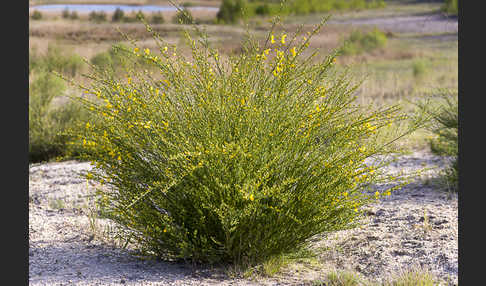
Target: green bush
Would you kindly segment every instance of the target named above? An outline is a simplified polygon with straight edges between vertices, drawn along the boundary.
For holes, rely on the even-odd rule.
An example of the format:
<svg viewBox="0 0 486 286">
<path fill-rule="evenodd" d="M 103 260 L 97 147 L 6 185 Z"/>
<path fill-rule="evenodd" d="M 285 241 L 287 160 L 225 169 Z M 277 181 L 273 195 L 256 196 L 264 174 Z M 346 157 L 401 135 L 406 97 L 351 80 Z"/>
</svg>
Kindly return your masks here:
<svg viewBox="0 0 486 286">
<path fill-rule="evenodd" d="M 78 19 L 79 19 L 79 17 L 76 11 L 74 11 L 74 10 L 70 13 L 68 8 L 67 8 L 62 11 L 62 18 L 67 19 L 73 20 Z"/>
<path fill-rule="evenodd" d="M 76 11 L 72 11 L 69 17 L 69 19 L 74 20 L 79 19 L 79 17 Z"/>
<path fill-rule="evenodd" d="M 101 52 L 93 56 L 90 60 L 91 64 L 92 64 L 100 68 L 106 69 L 108 68 L 112 68 L 117 65 L 115 64 L 114 66 L 112 55 L 110 51 L 105 51 L 107 52 Z"/>
<path fill-rule="evenodd" d="M 428 69 L 428 65 L 426 61 L 422 59 L 418 59 L 420 60 L 415 60 L 412 65 L 412 69 L 414 78 L 419 79 L 423 77 L 426 73 Z"/>
<path fill-rule="evenodd" d="M 119 226 L 119 231 L 145 253 L 165 259 L 186 259 L 198 262 L 232 262 L 242 265 L 251 265 L 300 248 L 314 235 L 358 226 L 362 206 L 374 201 L 376 197 L 390 194 L 391 189 L 366 191 L 372 184 L 389 182 L 392 189 L 400 186 L 401 178 L 386 176 L 380 167 L 387 162 L 385 157 L 376 157 L 378 165 L 367 166 L 364 159 L 391 153 L 389 143 L 413 129 L 392 128 L 399 133 L 393 135 L 387 126 L 404 118 L 397 106 L 371 111 L 356 104 L 353 94 L 357 87 L 351 84 L 347 74 L 336 73 L 333 66 L 334 53 L 328 56 L 321 62 L 314 64 L 302 55 L 309 42 L 301 36 L 275 35 L 270 31 L 268 45 L 262 47 L 251 36 L 243 43 L 244 53 L 223 59 L 216 50 L 206 45 L 204 33 L 196 40 L 186 32 L 186 42 L 192 52 L 186 56 L 154 34 L 160 53 L 135 47 L 131 54 L 151 62 L 159 76 L 132 71 L 123 79 L 112 78 L 98 70 L 93 71 L 91 85 L 84 91 L 93 96 L 82 101 L 100 123 L 84 129 L 77 143 L 90 152 L 84 157 L 96 166 L 86 177 L 106 185 L 98 194 L 97 201 L 104 214 Z M 322 28 L 322 23 L 315 28 L 310 38 Z"/>
<path fill-rule="evenodd" d="M 452 190 L 457 190 L 458 185 L 458 168 L 459 168 L 457 159 L 458 157 L 458 96 L 457 91 L 447 90 L 440 90 L 439 99 L 440 102 L 439 109 L 433 113 L 434 122 L 432 126 L 432 130 L 437 137 L 430 141 L 430 145 L 432 152 L 441 155 L 451 156 L 455 158 L 452 163 L 451 168 L 446 170 L 446 179 Z"/>
<path fill-rule="evenodd" d="M 218 12 L 216 16 L 218 21 L 222 23 L 235 23 L 239 21 L 243 16 L 243 14 L 247 6 L 246 0 L 223 0 L 221 4 Z"/>
<path fill-rule="evenodd" d="M 124 16 L 124 12 L 120 8 L 116 8 L 116 9 L 112 16 L 112 22 L 119 22 L 123 20 Z"/>
<path fill-rule="evenodd" d="M 445 3 L 443 9 L 446 13 L 457 15 L 458 13 L 458 0 L 445 0 Z"/>
<path fill-rule="evenodd" d="M 97 11 L 92 11 L 89 15 L 89 20 L 98 23 L 107 21 L 106 20 L 107 16 L 105 12 L 103 11 L 95 12 Z"/>
<path fill-rule="evenodd" d="M 458 95 L 457 90 L 443 89 L 439 89 L 436 96 L 428 99 L 418 104 L 422 111 L 424 113 L 432 118 L 432 119 L 428 128 L 435 136 L 429 140 L 431 151 L 436 154 L 454 157 L 450 168 L 446 169 L 445 174 L 446 182 L 451 190 L 456 191 L 458 187 L 458 174 L 459 168 L 457 159 L 459 154 L 458 153 Z"/>
<path fill-rule="evenodd" d="M 285 10 L 288 14 L 292 14 L 303 15 L 311 13 L 318 13 L 334 11 L 351 10 L 373 9 L 377 8 L 381 8 L 387 6 L 383 0 L 375 0 L 371 1 L 361 0 L 294 0 L 289 2 Z"/>
<path fill-rule="evenodd" d="M 133 12 L 132 11 L 131 16 L 126 16 L 122 17 L 122 21 L 127 23 L 131 23 L 140 21 L 142 19 L 146 19 L 146 18 L 142 11 L 140 9 L 137 13 Z"/>
<path fill-rule="evenodd" d="M 66 8 L 62 11 L 62 17 L 66 19 L 68 19 L 70 16 L 69 10 L 70 9 Z"/>
<path fill-rule="evenodd" d="M 184 7 L 183 9 L 179 10 L 173 18 L 173 23 L 180 24 L 190 24 L 194 23 L 194 19 L 192 15 L 189 10 Z"/>
<path fill-rule="evenodd" d="M 55 71 L 67 75 L 74 77 L 84 66 L 84 61 L 80 56 L 67 51 L 66 49 L 61 49 L 61 47 L 57 45 L 49 43 L 48 45 L 47 52 L 43 55 L 38 54 L 35 49 L 29 52 L 29 72 L 33 69 L 45 69 L 48 71 Z"/>
<path fill-rule="evenodd" d="M 129 47 L 123 44 L 115 44 L 107 51 L 101 52 L 93 56 L 90 61 L 95 67 L 105 72 L 118 74 L 124 71 L 126 65 L 129 65 L 135 62 L 138 64 L 139 69 L 145 69 L 153 67 L 145 59 L 140 57 L 135 57 L 132 53 L 128 53 L 125 51 L 130 50 Z"/>
<path fill-rule="evenodd" d="M 269 15 L 270 13 L 270 6 L 266 3 L 259 5 L 255 8 L 255 14 L 260 15 Z"/>
<path fill-rule="evenodd" d="M 33 70 L 38 68 L 40 63 L 40 59 L 37 51 L 37 47 L 33 45 L 32 49 L 29 49 L 29 76 L 32 71 Z"/>
<path fill-rule="evenodd" d="M 385 33 L 376 28 L 371 31 L 366 33 L 359 30 L 353 31 L 349 37 L 344 43 L 341 52 L 345 55 L 349 55 L 360 54 L 364 52 L 369 52 L 378 48 L 384 47 L 387 42 L 387 37 Z"/>
<path fill-rule="evenodd" d="M 35 162 L 48 161 L 55 158 L 62 157 L 70 158 L 80 155 L 83 149 L 67 144 L 73 138 L 65 133 L 79 128 L 78 123 L 88 119 L 89 113 L 76 102 L 70 102 L 56 107 L 52 105 L 53 99 L 64 95 L 66 88 L 63 80 L 50 72 L 43 70 L 39 70 L 35 79 L 29 87 L 29 162 Z"/>
<path fill-rule="evenodd" d="M 34 20 L 38 20 L 42 19 L 42 13 L 40 11 L 36 10 L 34 10 L 31 16 L 32 19 Z"/>
<path fill-rule="evenodd" d="M 161 12 L 156 12 L 158 13 L 153 13 L 152 18 L 151 16 L 151 21 L 149 21 L 153 24 L 161 24 L 165 23 L 165 20 Z"/>
</svg>

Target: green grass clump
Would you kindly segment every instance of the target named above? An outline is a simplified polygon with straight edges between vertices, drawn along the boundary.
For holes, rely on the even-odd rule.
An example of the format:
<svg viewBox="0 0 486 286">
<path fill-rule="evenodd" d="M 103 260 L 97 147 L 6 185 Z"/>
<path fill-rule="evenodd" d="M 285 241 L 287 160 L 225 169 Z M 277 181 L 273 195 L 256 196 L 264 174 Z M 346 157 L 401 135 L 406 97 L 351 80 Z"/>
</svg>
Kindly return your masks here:
<svg viewBox="0 0 486 286">
<path fill-rule="evenodd" d="M 440 89 L 434 103 L 426 103 L 422 106 L 424 111 L 432 116 L 432 121 L 429 128 L 433 133 L 436 136 L 430 140 L 430 145 L 431 151 L 439 155 L 452 156 L 454 159 L 450 168 L 446 169 L 445 174 L 446 183 L 451 190 L 457 191 L 458 185 L 458 176 L 459 168 L 457 159 L 458 157 L 458 95 L 457 90 Z"/>
<path fill-rule="evenodd" d="M 326 280 L 327 280 L 326 286 L 358 286 L 363 285 L 360 278 L 358 274 L 350 271 L 335 271 L 327 274 Z"/>
<path fill-rule="evenodd" d="M 327 274 L 325 278 L 323 279 L 314 280 L 311 285 L 316 286 L 419 286 L 435 286 L 440 285 L 437 281 L 436 277 L 426 270 L 418 268 L 413 268 L 398 275 L 394 275 L 390 277 L 385 277 L 384 282 L 378 282 L 366 279 L 354 271 L 333 271 Z"/>
<path fill-rule="evenodd" d="M 429 69 L 427 60 L 422 59 L 417 59 L 412 63 L 412 67 L 413 75 L 415 79 L 420 79 L 424 77 L 428 70 Z"/>
<path fill-rule="evenodd" d="M 123 68 L 124 57 L 120 53 L 115 52 L 119 48 L 125 48 L 125 46 L 118 44 L 119 45 L 114 45 L 107 51 L 101 52 L 93 56 L 90 60 L 91 64 L 95 65 L 98 68 L 111 71 L 121 71 Z"/>
<path fill-rule="evenodd" d="M 334 53 L 315 64 L 303 54 L 311 37 L 321 29 L 322 23 L 309 35 L 293 35 L 269 33 L 266 43 L 262 45 L 250 35 L 242 44 L 244 53 L 226 58 L 210 46 L 206 35 L 193 26 L 197 39 L 186 30 L 185 37 L 190 53 L 181 54 L 176 46 L 167 43 L 147 25 L 159 48 L 156 52 L 136 46 L 125 51 L 151 64 L 158 72 L 128 70 L 125 78 L 117 79 L 100 70 L 93 70 L 91 85 L 83 87 L 87 95 L 82 101 L 92 112 L 98 123 L 87 126 L 76 142 L 90 152 L 84 157 L 96 166 L 86 177 L 109 187 L 99 192 L 97 201 L 104 214 L 118 224 L 120 233 L 131 240 L 142 252 L 165 259 L 215 263 L 226 262 L 249 266 L 303 247 L 309 238 L 317 234 L 350 228 L 360 224 L 361 208 L 403 183 L 402 178 L 385 175 L 380 167 L 387 164 L 386 157 L 377 157 L 376 166 L 367 166 L 364 159 L 393 152 L 391 143 L 413 129 L 396 128 L 393 135 L 387 126 L 405 119 L 397 106 L 374 110 L 357 105 L 353 94 L 357 87 L 346 74 L 334 71 Z M 365 192 L 364 188 L 391 181 L 390 188 L 381 192 Z"/>
<path fill-rule="evenodd" d="M 58 106 L 53 106 L 53 100 L 65 95 L 66 87 L 63 80 L 49 71 L 43 69 L 37 71 L 35 78 L 29 87 L 29 162 L 35 162 L 48 161 L 59 157 L 72 158 L 80 154 L 82 149 L 68 144 L 72 137 L 65 132 L 76 130 L 82 120 L 87 120 L 89 113 L 77 102 L 72 102 Z"/>
<path fill-rule="evenodd" d="M 64 81 L 52 72 L 56 72 L 68 76 L 74 77 L 81 71 L 84 66 L 83 59 L 77 55 L 67 52 L 56 45 L 49 44 L 46 53 L 38 53 L 35 47 L 29 51 L 29 77 L 33 78 L 29 86 L 29 162 L 33 162 L 48 161 L 60 157 L 69 158 L 73 158 L 81 153 L 81 148 L 67 144 L 72 138 L 65 133 L 71 130 L 76 130 L 80 121 L 87 120 L 89 113 L 77 102 L 69 102 L 65 104 L 55 104 L 55 99 L 59 99 L 67 95 L 67 90 Z"/>
<path fill-rule="evenodd" d="M 418 286 L 416 285 L 425 286 L 438 286 L 439 284 L 434 276 L 428 271 L 421 269 L 412 269 L 394 277 L 381 284 L 384 286 Z"/>
<path fill-rule="evenodd" d="M 458 160 L 458 94 L 457 89 L 447 89 L 443 88 L 437 90 L 434 96 L 430 96 L 416 105 L 419 107 L 419 116 L 429 117 L 429 123 L 426 127 L 433 135 L 429 140 L 429 145 L 432 152 L 438 155 L 445 156 L 449 156 L 453 158 L 452 165 L 444 170 L 444 180 L 447 188 L 452 191 L 458 191 L 458 173 L 459 171 Z"/>
<path fill-rule="evenodd" d="M 64 75 L 73 77 L 79 73 L 83 68 L 85 64 L 83 60 L 80 56 L 63 49 L 58 45 L 49 43 L 47 50 L 44 54 L 39 54 L 35 48 L 29 51 L 29 71 L 32 71 L 34 69 L 44 69 L 48 71 L 55 71 L 64 74 Z"/>
<path fill-rule="evenodd" d="M 344 43 L 342 50 L 343 55 L 351 55 L 360 54 L 365 52 L 369 52 L 378 48 L 381 48 L 385 46 L 387 42 L 387 37 L 385 33 L 376 28 L 369 32 L 363 32 L 359 30 L 353 31 L 349 37 Z"/>
</svg>

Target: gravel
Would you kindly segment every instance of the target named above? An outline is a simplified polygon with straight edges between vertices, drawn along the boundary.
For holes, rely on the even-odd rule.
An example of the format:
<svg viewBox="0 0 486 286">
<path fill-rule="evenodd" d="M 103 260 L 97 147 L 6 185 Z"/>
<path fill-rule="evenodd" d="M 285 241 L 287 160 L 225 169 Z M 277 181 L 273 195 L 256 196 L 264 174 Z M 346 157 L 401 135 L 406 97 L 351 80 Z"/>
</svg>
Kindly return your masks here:
<svg viewBox="0 0 486 286">
<path fill-rule="evenodd" d="M 439 157 L 423 152 L 418 152 L 402 157 L 389 167 L 389 172 L 417 170 L 424 167 L 436 167 L 411 184 L 368 208 L 361 228 L 336 232 L 326 237 L 313 237 L 312 247 L 318 250 L 321 267 L 300 271 L 296 269 L 287 269 L 276 277 L 253 280 L 228 277 L 222 269 L 143 259 L 136 256 L 130 247 L 124 249 L 115 241 L 98 234 L 109 230 L 110 222 L 103 219 L 90 220 L 87 209 L 90 204 L 89 195 L 97 186 L 89 184 L 79 175 L 92 167 L 89 163 L 73 161 L 30 165 L 29 173 L 29 285 L 311 285 L 309 281 L 325 277 L 326 272 L 333 269 L 347 269 L 359 272 L 362 276 L 375 280 L 380 280 L 415 266 L 424 268 L 443 280 L 442 285 L 457 285 L 458 275 L 458 204 L 457 195 L 441 191 L 438 184 L 433 183 L 434 175 L 449 162 L 447 158 Z"/>
</svg>

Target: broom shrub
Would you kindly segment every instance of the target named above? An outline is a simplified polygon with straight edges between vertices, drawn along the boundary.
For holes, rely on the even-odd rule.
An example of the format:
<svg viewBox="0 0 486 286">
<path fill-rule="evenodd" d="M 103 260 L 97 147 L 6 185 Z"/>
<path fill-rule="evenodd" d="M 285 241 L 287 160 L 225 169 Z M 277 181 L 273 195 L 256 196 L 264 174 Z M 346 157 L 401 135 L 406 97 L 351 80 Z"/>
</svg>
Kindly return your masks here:
<svg viewBox="0 0 486 286">
<path fill-rule="evenodd" d="M 211 263 L 226 262 L 249 266 L 302 247 L 310 237 L 359 225 L 361 207 L 399 187 L 405 180 L 384 174 L 381 167 L 386 164 L 385 155 L 390 155 L 392 142 L 415 128 L 408 127 L 390 137 L 388 125 L 399 123 L 406 118 L 396 106 L 370 110 L 355 103 L 354 92 L 358 86 L 344 73 L 337 73 L 334 67 L 335 52 L 316 63 L 304 53 L 312 36 L 323 26 L 324 20 L 309 34 L 288 35 L 270 30 L 264 45 L 250 35 L 243 42 L 244 52 L 235 56 L 226 57 L 210 46 L 207 36 L 194 26 L 196 37 L 185 31 L 185 43 L 191 53 L 184 54 L 175 46 L 166 42 L 146 24 L 159 48 L 156 52 L 136 45 L 118 52 L 132 55 L 153 65 L 157 72 L 128 70 L 125 77 L 115 78 L 101 70 L 94 70 L 91 84 L 82 87 L 86 94 L 79 99 L 100 123 L 87 125 L 75 142 L 88 150 L 85 158 L 93 163 L 94 169 L 85 176 L 106 186 L 98 191 L 97 201 L 105 216 L 117 223 L 120 233 L 144 253 L 170 260 L 186 260 Z M 367 191 L 366 186 L 394 182 L 380 191 Z M 365 164 L 366 158 L 375 158 L 376 165 Z"/>
</svg>

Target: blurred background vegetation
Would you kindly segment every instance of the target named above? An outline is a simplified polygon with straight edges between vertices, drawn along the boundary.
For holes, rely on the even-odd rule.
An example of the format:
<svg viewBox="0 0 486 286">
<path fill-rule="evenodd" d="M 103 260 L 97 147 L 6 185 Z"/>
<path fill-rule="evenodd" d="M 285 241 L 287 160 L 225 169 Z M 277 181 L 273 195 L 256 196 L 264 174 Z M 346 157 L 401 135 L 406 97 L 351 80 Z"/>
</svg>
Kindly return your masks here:
<svg viewBox="0 0 486 286">
<path fill-rule="evenodd" d="M 78 11 L 67 8 L 51 11 L 36 9 L 35 5 L 52 4 L 111 4 L 154 5 L 171 6 L 167 0 L 30 0 L 29 47 L 29 98 L 30 140 L 29 157 L 31 162 L 73 157 L 76 151 L 69 151 L 67 142 L 72 139 L 62 135 L 65 129 L 75 127 L 90 119 L 88 114 L 70 103 L 69 97 L 82 95 L 79 90 L 53 75 L 52 70 L 80 82 L 88 82 L 88 78 L 82 76 L 90 65 L 113 72 L 114 76 L 124 77 L 123 61 L 112 49 L 116 46 L 130 46 L 128 42 L 117 29 L 130 36 L 142 46 L 154 51 L 158 49 L 143 25 L 137 18 L 143 17 L 168 43 L 179 44 L 182 40 L 182 31 L 192 19 L 196 25 L 204 26 L 210 37 L 211 45 L 219 49 L 223 58 L 243 52 L 240 42 L 248 28 L 263 44 L 274 14 L 280 13 L 287 32 L 292 33 L 302 27 L 305 32 L 324 17 L 331 15 L 330 19 L 323 30 L 313 38 L 310 47 L 322 51 L 315 60 L 336 48 L 343 48 L 336 64 L 341 69 L 348 69 L 355 79 L 364 81 L 355 93 L 361 103 L 383 104 L 401 103 L 412 113 L 415 107 L 413 103 L 419 100 L 432 90 L 439 88 L 458 90 L 458 34 L 457 24 L 458 0 L 289 0 L 283 7 L 278 0 L 196 0 L 174 1 L 186 10 L 189 19 L 176 11 L 146 12 L 141 9 L 126 13 L 120 9 L 109 12 L 96 11 L 92 12 Z M 429 129 L 417 132 L 403 143 L 409 150 L 430 149 L 429 138 L 434 135 Z M 283 27 L 277 26 L 276 33 L 283 31 Z M 145 69 L 142 62 L 140 68 Z M 203 9 L 209 7 L 218 9 Z"/>
</svg>

